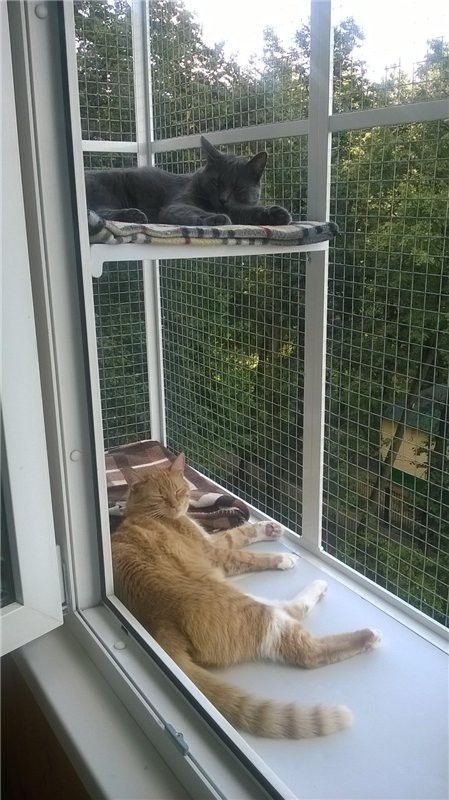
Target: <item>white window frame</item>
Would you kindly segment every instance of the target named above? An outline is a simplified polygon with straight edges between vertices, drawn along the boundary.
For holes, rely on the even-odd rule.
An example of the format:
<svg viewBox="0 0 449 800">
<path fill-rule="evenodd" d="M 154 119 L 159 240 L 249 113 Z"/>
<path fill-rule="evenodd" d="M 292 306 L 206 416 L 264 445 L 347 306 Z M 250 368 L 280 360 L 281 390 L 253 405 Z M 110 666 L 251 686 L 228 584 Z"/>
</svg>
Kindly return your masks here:
<svg viewBox="0 0 449 800">
<path fill-rule="evenodd" d="M 16 600 L 1 608 L 1 651 L 3 655 L 62 624 L 62 605 L 52 508 L 35 327 L 18 145 L 10 46 L 6 4 L 1 4 L 3 98 L 2 115 L 8 122 L 2 126 L 2 379 L 1 395 L 3 428 L 2 459 L 2 475 L 7 493 L 5 499 Z"/>
</svg>

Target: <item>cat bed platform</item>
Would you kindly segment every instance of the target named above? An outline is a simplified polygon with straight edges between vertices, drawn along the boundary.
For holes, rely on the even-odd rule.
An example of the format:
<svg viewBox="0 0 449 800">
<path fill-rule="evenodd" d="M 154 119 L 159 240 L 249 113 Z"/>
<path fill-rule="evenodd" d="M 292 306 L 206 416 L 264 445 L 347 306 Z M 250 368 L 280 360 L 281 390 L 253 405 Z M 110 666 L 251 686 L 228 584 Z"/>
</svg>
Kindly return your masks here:
<svg viewBox="0 0 449 800">
<path fill-rule="evenodd" d="M 234 248 L 241 255 L 296 252 L 323 250 L 338 232 L 338 226 L 332 222 L 301 221 L 281 226 L 226 225 L 222 226 L 182 226 L 155 224 L 134 224 L 106 220 L 89 210 L 88 221 L 91 250 L 92 273 L 95 278 L 101 276 L 103 264 L 108 261 L 149 260 L 158 259 L 216 257 L 229 256 L 229 248 Z M 119 249 L 111 253 L 109 245 L 120 245 Z"/>
</svg>

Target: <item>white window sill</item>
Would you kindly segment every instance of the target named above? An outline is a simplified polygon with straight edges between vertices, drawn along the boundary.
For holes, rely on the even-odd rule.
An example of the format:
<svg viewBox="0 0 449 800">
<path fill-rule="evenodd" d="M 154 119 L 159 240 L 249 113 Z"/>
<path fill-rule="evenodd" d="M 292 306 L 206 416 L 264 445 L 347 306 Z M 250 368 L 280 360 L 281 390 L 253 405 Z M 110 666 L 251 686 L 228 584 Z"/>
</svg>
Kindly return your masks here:
<svg viewBox="0 0 449 800">
<path fill-rule="evenodd" d="M 66 626 L 55 630 L 25 646 L 15 657 L 22 673 L 87 790 L 97 800 L 108 798 L 158 800 L 174 800 L 191 797 L 170 770 L 69 630 Z"/>
</svg>

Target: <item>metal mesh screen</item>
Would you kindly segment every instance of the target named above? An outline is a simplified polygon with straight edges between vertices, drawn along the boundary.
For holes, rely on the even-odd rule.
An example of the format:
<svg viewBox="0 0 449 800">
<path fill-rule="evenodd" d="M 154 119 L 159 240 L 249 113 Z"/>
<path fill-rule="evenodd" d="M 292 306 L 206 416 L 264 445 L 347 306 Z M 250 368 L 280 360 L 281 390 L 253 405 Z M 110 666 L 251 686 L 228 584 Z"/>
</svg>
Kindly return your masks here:
<svg viewBox="0 0 449 800">
<path fill-rule="evenodd" d="M 112 262 L 105 264 L 102 277 L 94 281 L 94 296 L 98 343 L 98 353 L 105 448 L 149 438 L 150 434 L 150 418 L 144 308 L 142 267 L 140 262 Z"/>
<path fill-rule="evenodd" d="M 292 46 L 282 46 L 273 30 L 266 30 L 263 52 L 257 54 L 250 65 L 244 66 L 235 59 L 225 56 L 222 45 L 209 46 L 205 44 L 200 25 L 186 3 L 167 0 L 155 0 L 151 5 L 150 18 L 151 28 L 152 82 L 155 138 L 166 138 L 285 120 L 307 116 L 308 83 L 307 79 L 308 51 L 306 39 L 298 39 L 293 43 L 295 28 L 291 31 Z M 303 8 L 308 14 L 308 3 L 304 2 Z"/>
<path fill-rule="evenodd" d="M 150 417 L 148 385 L 147 353 L 145 331 L 145 314 L 142 267 L 140 262 L 109 262 L 104 265 L 102 277 L 94 280 L 93 288 L 97 333 L 100 382 L 105 447 L 107 448 L 150 437 Z M 135 166 L 135 156 L 86 154 L 85 163 L 90 168 L 105 168 L 113 166 Z"/>
<path fill-rule="evenodd" d="M 333 137 L 332 213 L 344 230 L 332 251 L 329 308 L 328 370 L 324 525 L 325 547 L 339 558 L 440 621 L 448 622 L 449 544 L 448 396 L 449 392 L 448 193 L 449 156 L 447 123 L 438 122 L 339 134 Z"/>
<path fill-rule="evenodd" d="M 74 5 L 82 135 L 84 139 L 115 140 L 135 140 L 135 123 L 132 48 L 131 7 L 128 0 L 110 0 L 103 2 L 96 0 L 77 0 Z"/>
<path fill-rule="evenodd" d="M 163 315 L 164 366 L 168 443 L 176 450 L 185 449 L 191 464 L 294 529 L 300 529 L 303 386 L 304 260 L 294 256 L 277 256 L 174 262 L 164 262 L 161 267 L 161 294 Z"/>
<path fill-rule="evenodd" d="M 106 448 L 149 437 L 150 423 L 142 268 L 139 262 L 117 263 L 112 262 L 104 265 L 103 277 L 95 280 L 93 286 L 96 321 L 104 438 Z M 131 15 L 130 3 L 123 0 L 105 3 L 84 0 L 75 4 L 75 17 L 82 130 L 84 139 L 135 140 Z M 116 153 L 85 153 L 85 168 L 98 169 L 136 165 L 136 156 Z"/>
<path fill-rule="evenodd" d="M 304 258 L 293 254 L 268 257 L 187 260 L 161 263 L 161 291 L 164 357 L 164 374 L 168 443 L 176 450 L 184 449 L 196 467 L 293 529 L 300 530 L 303 390 Z M 307 143 L 303 138 L 253 143 L 236 147 L 233 152 L 253 154 L 264 148 L 270 152 L 264 185 L 265 202 L 283 201 L 296 216 L 304 211 Z M 174 170 L 187 170 L 199 166 L 199 151 L 188 150 L 164 154 L 159 157 L 161 165 Z"/>
</svg>

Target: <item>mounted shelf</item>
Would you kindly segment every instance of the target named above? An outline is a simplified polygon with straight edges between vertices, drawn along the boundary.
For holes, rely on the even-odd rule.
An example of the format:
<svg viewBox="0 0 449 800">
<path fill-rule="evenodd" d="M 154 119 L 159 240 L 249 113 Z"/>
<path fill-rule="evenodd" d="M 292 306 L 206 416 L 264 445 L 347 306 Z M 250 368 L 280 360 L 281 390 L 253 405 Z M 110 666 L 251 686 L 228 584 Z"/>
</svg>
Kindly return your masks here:
<svg viewBox="0 0 449 800">
<path fill-rule="evenodd" d="M 283 226 L 250 226 L 244 225 L 207 227 L 146 224 L 131 224 L 105 220 L 89 211 L 89 227 L 92 277 L 101 277 L 104 262 L 115 261 L 205 258 L 276 254 L 299 252 L 324 251 L 339 230 L 333 222 L 311 222 L 305 221 Z"/>
</svg>

